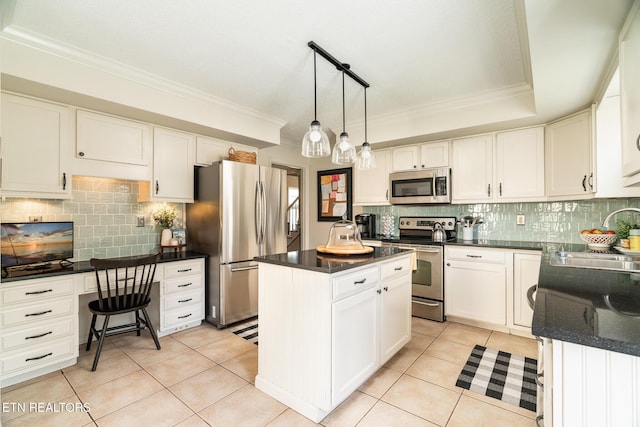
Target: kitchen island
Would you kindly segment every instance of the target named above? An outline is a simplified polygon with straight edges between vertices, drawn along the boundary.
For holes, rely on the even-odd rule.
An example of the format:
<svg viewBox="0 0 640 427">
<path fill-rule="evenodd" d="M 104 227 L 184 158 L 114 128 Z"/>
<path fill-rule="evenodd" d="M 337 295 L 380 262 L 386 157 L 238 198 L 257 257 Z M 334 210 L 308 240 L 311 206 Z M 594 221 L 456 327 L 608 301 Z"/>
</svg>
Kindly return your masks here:
<svg viewBox="0 0 640 427">
<path fill-rule="evenodd" d="M 546 244 L 544 248 L 535 302 L 532 333 L 543 338 L 545 357 L 540 361 L 544 366 L 544 393 L 546 400 L 544 417 L 545 425 L 554 425 L 605 426 L 640 425 L 640 275 L 635 273 L 557 266 L 550 262 L 554 253 L 559 250 L 571 252 L 590 252 L 586 245 L 576 244 Z"/>
<path fill-rule="evenodd" d="M 363 256 L 330 256 L 311 250 L 285 253 L 255 258 L 259 265 L 259 325 L 258 374 L 255 380 L 256 387 L 315 422 L 320 421 L 363 383 L 411 339 L 411 251 L 393 248 L 375 248 L 373 253 Z"/>
</svg>

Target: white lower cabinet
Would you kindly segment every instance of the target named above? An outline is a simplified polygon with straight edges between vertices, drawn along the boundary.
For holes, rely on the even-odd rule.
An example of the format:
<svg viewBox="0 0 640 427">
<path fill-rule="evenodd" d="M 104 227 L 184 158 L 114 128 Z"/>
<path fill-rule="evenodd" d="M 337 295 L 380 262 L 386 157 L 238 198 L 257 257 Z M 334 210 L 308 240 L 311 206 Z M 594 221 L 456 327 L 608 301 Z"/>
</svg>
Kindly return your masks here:
<svg viewBox="0 0 640 427">
<path fill-rule="evenodd" d="M 0 380 L 4 387 L 75 363 L 78 356 L 78 304 L 73 277 L 35 279 L 3 284 L 0 290 Z"/>
<path fill-rule="evenodd" d="M 256 387 L 317 423 L 352 393 L 391 357 L 411 339 L 411 279 L 410 260 L 408 255 L 332 275 L 314 271 L 264 263 L 259 263 L 259 298 L 260 338 L 258 370 Z"/>
<path fill-rule="evenodd" d="M 505 252 L 488 249 L 471 248 L 467 247 L 453 248 L 445 246 L 445 316 L 455 316 L 498 325 L 506 325 L 506 271 Z"/>
<path fill-rule="evenodd" d="M 513 325 L 530 328 L 532 323 L 533 311 L 528 302 L 527 295 L 527 291 L 532 287 L 537 285 L 541 260 L 541 253 L 515 253 L 513 256 Z"/>
</svg>

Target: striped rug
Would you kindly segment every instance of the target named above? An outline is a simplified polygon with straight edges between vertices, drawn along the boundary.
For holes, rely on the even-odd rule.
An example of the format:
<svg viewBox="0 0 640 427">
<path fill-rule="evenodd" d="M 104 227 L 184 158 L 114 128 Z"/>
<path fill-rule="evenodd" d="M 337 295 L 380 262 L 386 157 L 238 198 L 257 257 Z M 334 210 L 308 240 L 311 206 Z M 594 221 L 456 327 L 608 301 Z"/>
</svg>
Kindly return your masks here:
<svg viewBox="0 0 640 427">
<path fill-rule="evenodd" d="M 537 371 L 537 360 L 521 356 L 513 355 L 509 353 L 476 345 L 468 359 L 455 385 L 505 402 L 536 412 L 536 387 L 535 378 Z"/>
<path fill-rule="evenodd" d="M 232 332 L 238 336 L 254 344 L 258 345 L 258 318 L 254 318 L 235 324 L 229 327 L 228 330 Z"/>
</svg>

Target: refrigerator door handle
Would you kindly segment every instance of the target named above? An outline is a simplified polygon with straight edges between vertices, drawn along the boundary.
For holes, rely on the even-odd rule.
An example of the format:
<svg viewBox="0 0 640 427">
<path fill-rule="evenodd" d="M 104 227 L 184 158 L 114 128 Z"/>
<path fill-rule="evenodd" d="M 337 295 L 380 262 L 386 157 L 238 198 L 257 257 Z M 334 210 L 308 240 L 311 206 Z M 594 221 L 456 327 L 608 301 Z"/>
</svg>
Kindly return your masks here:
<svg viewBox="0 0 640 427">
<path fill-rule="evenodd" d="M 262 215 L 261 222 L 262 220 L 261 240 L 260 244 L 264 244 L 265 240 L 266 227 L 267 217 L 267 202 L 265 193 L 264 188 L 264 184 L 261 180 L 260 184 L 262 203 Z"/>
<path fill-rule="evenodd" d="M 261 211 L 260 188 L 260 182 L 257 182 L 256 184 L 254 200 L 255 204 L 254 209 L 255 210 L 254 225 L 256 236 L 256 244 L 260 245 L 260 237 L 262 220 L 261 215 Z"/>
</svg>

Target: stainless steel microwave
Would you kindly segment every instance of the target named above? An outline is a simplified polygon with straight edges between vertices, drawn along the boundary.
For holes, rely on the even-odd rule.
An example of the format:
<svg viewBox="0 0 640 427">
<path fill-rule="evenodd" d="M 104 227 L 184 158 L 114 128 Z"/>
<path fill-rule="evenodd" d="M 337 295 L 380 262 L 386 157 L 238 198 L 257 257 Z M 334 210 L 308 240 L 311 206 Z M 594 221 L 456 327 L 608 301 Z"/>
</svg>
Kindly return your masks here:
<svg viewBox="0 0 640 427">
<path fill-rule="evenodd" d="M 451 172 L 450 168 L 435 168 L 416 171 L 397 172 L 389 174 L 390 184 L 390 204 L 442 204 L 451 203 L 451 192 L 450 190 Z"/>
</svg>

